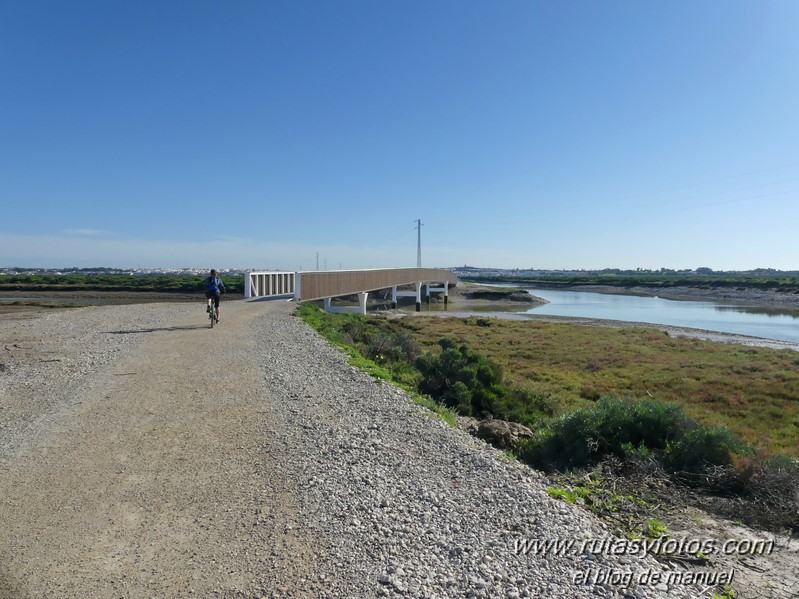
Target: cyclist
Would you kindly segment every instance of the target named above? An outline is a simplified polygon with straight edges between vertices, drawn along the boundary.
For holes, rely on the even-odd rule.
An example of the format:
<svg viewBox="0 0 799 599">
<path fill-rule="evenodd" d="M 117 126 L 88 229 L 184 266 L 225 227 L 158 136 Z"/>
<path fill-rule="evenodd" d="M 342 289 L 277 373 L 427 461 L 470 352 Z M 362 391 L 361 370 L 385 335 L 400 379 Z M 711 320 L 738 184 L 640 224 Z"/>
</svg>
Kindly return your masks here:
<svg viewBox="0 0 799 599">
<path fill-rule="evenodd" d="M 204 280 L 205 294 L 207 301 L 207 307 L 206 312 L 210 312 L 212 304 L 216 307 L 217 315 L 217 322 L 219 319 L 219 312 L 220 294 L 225 292 L 225 288 L 221 279 L 217 276 L 217 272 L 215 269 L 211 269 L 210 276 Z"/>
</svg>

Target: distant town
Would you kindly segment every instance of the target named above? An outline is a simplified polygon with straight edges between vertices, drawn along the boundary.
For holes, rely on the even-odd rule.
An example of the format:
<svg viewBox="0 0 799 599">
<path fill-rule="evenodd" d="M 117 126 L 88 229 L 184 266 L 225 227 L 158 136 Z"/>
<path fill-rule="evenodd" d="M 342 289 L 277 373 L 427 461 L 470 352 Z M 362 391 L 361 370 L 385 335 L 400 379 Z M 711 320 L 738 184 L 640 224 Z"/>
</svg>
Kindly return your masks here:
<svg viewBox="0 0 799 599">
<path fill-rule="evenodd" d="M 641 268 L 631 269 L 618 269 L 614 268 L 596 269 L 537 269 L 533 268 L 525 269 L 506 269 L 465 266 L 447 268 L 462 278 L 477 277 L 510 277 L 575 276 L 630 275 L 657 275 L 684 276 L 709 275 L 732 276 L 736 275 L 769 276 L 779 275 L 792 276 L 799 275 L 799 270 L 783 271 L 771 268 L 760 268 L 749 270 L 736 270 L 732 271 L 714 270 L 708 267 L 698 267 L 694 269 L 672 269 L 668 268 L 652 269 Z"/>
</svg>

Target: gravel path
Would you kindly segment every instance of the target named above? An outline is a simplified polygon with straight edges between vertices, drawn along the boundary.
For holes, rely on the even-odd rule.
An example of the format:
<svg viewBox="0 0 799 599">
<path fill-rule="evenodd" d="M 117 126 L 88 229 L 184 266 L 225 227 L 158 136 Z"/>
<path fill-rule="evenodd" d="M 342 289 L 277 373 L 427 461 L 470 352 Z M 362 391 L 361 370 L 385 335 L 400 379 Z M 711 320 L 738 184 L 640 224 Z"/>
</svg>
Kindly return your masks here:
<svg viewBox="0 0 799 599">
<path fill-rule="evenodd" d="M 615 551 L 517 552 L 527 541 L 557 539 L 564 541 L 611 538 L 600 523 L 579 509 L 547 497 L 542 477 L 414 406 L 403 393 L 348 366 L 345 357 L 290 314 L 294 306 L 286 302 L 237 302 L 224 303 L 221 325 L 211 331 L 198 304 L 160 304 L 86 308 L 5 318 L 0 343 L 0 597 L 60 598 L 119 597 L 665 597 L 698 596 L 696 587 L 679 584 L 636 585 L 635 581 L 648 571 L 662 572 L 662 566 L 642 554 L 609 555 Z M 621 580 L 592 584 L 610 573 Z"/>
</svg>

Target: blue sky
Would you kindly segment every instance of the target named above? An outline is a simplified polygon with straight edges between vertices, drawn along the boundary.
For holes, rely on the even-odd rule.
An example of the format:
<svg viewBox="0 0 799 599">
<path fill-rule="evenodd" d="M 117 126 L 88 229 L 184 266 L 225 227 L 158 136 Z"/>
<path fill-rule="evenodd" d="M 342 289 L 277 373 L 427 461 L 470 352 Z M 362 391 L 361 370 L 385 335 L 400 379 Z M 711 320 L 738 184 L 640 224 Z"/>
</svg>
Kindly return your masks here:
<svg viewBox="0 0 799 599">
<path fill-rule="evenodd" d="M 799 3 L 792 0 L 577 1 L 300 1 L 178 2 L 0 0 L 0 266 L 107 266 L 314 269 L 348 268 L 412 266 L 416 263 L 416 219 L 422 219 L 423 265 L 434 267 L 465 265 L 516 268 L 799 268 Z"/>
</svg>

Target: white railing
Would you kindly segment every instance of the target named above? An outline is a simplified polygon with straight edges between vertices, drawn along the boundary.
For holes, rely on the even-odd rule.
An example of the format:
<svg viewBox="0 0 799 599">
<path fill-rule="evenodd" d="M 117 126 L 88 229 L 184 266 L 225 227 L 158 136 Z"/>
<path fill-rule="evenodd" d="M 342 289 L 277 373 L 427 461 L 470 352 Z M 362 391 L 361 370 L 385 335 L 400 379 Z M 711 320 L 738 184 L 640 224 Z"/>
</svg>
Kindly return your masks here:
<svg viewBox="0 0 799 599">
<path fill-rule="evenodd" d="M 249 272 L 245 274 L 244 298 L 259 297 L 275 297 L 294 296 L 295 292 L 296 272 L 264 271 L 262 272 Z"/>
</svg>

